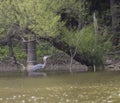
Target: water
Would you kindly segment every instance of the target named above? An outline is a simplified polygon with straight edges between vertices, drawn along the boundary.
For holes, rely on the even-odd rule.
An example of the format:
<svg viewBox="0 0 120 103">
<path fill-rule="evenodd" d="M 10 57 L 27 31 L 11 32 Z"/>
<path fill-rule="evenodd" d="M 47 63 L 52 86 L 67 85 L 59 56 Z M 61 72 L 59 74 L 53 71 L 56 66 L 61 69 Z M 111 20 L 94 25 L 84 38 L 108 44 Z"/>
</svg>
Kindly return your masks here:
<svg viewBox="0 0 120 103">
<path fill-rule="evenodd" d="M 5 77 L 1 77 L 0 80 L 0 103 L 120 103 L 120 73 L 105 73 L 99 72 L 101 73 L 89 73 L 69 74 L 63 74 L 53 75 L 49 75 L 46 77 L 37 77 L 31 78 L 33 77 L 16 76 L 12 77 L 13 76 Z"/>
</svg>

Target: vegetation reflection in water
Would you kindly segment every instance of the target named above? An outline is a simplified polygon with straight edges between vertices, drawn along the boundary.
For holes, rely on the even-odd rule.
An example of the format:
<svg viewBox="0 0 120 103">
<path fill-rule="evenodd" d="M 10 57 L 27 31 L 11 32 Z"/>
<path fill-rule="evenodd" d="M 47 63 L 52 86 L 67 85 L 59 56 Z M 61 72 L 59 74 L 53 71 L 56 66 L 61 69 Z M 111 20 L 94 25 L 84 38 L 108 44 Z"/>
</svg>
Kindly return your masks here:
<svg viewBox="0 0 120 103">
<path fill-rule="evenodd" d="M 50 75 L 46 77 L 39 77 L 35 78 L 29 77 L 1 77 L 0 80 L 0 103 L 119 103 L 120 101 L 120 74 L 118 73 L 81 73 L 79 74 L 64 74 L 54 75 Z"/>
</svg>

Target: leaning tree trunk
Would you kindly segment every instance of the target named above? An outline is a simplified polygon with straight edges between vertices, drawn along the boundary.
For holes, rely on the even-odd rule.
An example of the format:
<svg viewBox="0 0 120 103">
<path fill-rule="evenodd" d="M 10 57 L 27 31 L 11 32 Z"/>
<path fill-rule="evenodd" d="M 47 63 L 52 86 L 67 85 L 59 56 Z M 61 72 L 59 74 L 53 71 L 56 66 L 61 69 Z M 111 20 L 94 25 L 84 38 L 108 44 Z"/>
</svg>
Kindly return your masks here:
<svg viewBox="0 0 120 103">
<path fill-rule="evenodd" d="M 114 46 L 119 45 L 120 41 L 120 0 L 110 0 L 111 10 L 112 24 L 112 31 L 114 35 L 113 38 L 113 45 L 116 45 Z"/>
<path fill-rule="evenodd" d="M 45 36 L 47 37 L 42 37 L 38 38 L 46 41 L 47 41 L 53 45 L 53 46 L 59 50 L 63 51 L 64 52 L 70 56 L 72 56 L 70 55 L 75 53 L 74 57 L 72 58 L 75 60 L 79 62 L 84 65 L 89 66 L 93 66 L 93 62 L 89 59 L 92 57 L 89 57 L 85 54 L 81 54 L 80 52 L 76 51 L 76 47 L 73 47 L 69 45 L 69 44 L 64 41 L 60 40 L 56 38 L 49 37 Z"/>
<path fill-rule="evenodd" d="M 36 41 L 34 39 L 33 41 L 29 41 L 27 44 L 27 51 L 28 49 L 27 54 L 27 69 L 29 72 L 29 70 L 32 66 L 36 64 Z"/>
</svg>

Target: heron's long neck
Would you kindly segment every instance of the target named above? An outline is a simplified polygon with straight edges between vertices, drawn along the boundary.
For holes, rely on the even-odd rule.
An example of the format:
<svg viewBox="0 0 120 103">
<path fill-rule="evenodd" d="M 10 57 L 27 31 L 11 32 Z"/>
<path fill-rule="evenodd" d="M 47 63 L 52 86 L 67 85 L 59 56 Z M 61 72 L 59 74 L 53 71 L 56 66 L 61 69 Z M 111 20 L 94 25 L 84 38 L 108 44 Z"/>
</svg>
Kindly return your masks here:
<svg viewBox="0 0 120 103">
<path fill-rule="evenodd" d="M 45 67 L 47 62 L 45 59 L 44 62 L 43 67 Z"/>
</svg>

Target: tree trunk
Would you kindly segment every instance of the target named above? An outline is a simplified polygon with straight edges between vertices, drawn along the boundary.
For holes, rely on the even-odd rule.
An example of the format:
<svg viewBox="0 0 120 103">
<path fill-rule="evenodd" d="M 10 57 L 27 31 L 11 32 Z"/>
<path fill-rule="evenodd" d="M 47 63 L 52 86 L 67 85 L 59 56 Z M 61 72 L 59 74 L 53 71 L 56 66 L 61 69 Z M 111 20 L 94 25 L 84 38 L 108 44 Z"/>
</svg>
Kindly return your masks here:
<svg viewBox="0 0 120 103">
<path fill-rule="evenodd" d="M 27 53 L 27 42 L 25 42 L 21 41 L 21 48 L 23 52 Z"/>
<path fill-rule="evenodd" d="M 36 41 L 35 40 L 33 41 L 29 41 L 27 44 L 28 51 L 27 52 L 27 69 L 29 72 L 29 70 L 32 66 L 36 64 L 36 58 L 37 60 L 36 53 Z"/>
<path fill-rule="evenodd" d="M 119 44 L 120 42 L 120 1 L 118 0 L 110 0 L 111 10 L 112 24 L 112 31 L 114 35 L 113 38 L 113 45 L 115 45 L 115 46 Z"/>
</svg>

